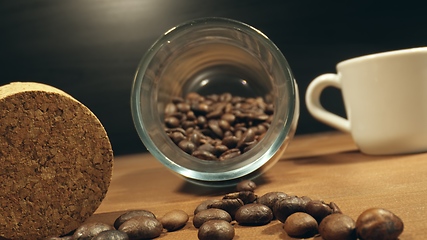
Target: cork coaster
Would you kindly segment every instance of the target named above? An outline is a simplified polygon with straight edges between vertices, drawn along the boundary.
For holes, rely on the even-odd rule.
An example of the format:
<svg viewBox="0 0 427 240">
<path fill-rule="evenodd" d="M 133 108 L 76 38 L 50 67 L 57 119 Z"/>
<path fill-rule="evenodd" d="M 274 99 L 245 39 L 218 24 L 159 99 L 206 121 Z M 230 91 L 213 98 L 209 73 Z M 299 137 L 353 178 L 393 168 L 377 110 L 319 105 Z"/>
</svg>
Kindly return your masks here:
<svg viewBox="0 0 427 240">
<path fill-rule="evenodd" d="M 0 236 L 7 239 L 43 239 L 50 236 L 57 236 L 65 234 L 75 229 L 94 213 L 104 199 L 111 180 L 113 161 L 113 152 L 106 132 L 97 117 L 85 106 L 67 94 L 53 87 L 39 83 L 17 82 L 0 87 Z"/>
</svg>

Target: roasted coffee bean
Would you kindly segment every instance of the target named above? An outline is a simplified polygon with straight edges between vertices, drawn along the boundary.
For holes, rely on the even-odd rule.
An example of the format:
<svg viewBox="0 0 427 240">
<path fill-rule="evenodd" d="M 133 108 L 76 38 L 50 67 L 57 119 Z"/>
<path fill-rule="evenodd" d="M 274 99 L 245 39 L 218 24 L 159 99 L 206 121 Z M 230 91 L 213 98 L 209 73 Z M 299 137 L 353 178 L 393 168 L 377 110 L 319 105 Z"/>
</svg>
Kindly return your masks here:
<svg viewBox="0 0 427 240">
<path fill-rule="evenodd" d="M 170 232 L 173 231 L 177 230 L 185 226 L 189 219 L 189 217 L 187 213 L 182 210 L 172 210 L 174 211 L 167 212 L 160 220 L 161 223 L 163 227 L 164 228 Z"/>
<path fill-rule="evenodd" d="M 238 191 L 240 192 L 235 192 L 226 194 L 223 198 L 224 199 L 238 199 L 242 200 L 244 204 L 253 203 L 257 198 L 253 191 Z"/>
<path fill-rule="evenodd" d="M 295 196 L 288 196 L 287 198 L 278 200 L 276 201 L 274 206 L 273 209 L 275 217 L 282 222 L 285 222 L 287 217 L 296 212 L 304 212 L 306 202 L 302 198 Z"/>
<path fill-rule="evenodd" d="M 232 222 L 232 218 L 230 214 L 224 210 L 216 208 L 208 208 L 210 209 L 203 210 L 197 213 L 193 218 L 193 223 L 194 227 L 198 228 L 204 223 L 210 220 L 223 220 L 228 222 Z"/>
<path fill-rule="evenodd" d="M 263 204 L 267 206 L 271 209 L 274 210 L 274 205 L 275 205 L 276 201 L 287 198 L 288 196 L 286 193 L 282 192 L 269 192 L 257 198 L 257 203 Z M 273 210 L 273 215 L 274 213 L 274 211 Z"/>
<path fill-rule="evenodd" d="M 356 234 L 356 225 L 354 220 L 350 217 L 346 215 L 338 213 L 334 213 L 327 216 L 323 219 L 319 225 L 319 232 L 324 240 L 353 240 L 357 239 Z"/>
<path fill-rule="evenodd" d="M 318 231 L 318 224 L 316 220 L 310 215 L 306 213 L 301 212 L 297 212 L 292 214 L 288 217 L 284 223 L 283 228 L 287 234 L 291 237 L 296 238 L 309 238 L 314 236 Z"/>
<path fill-rule="evenodd" d="M 268 207 L 262 204 L 252 203 L 244 205 L 237 210 L 235 214 L 235 220 L 241 225 L 258 225 L 256 226 L 268 224 L 273 219 L 273 215 L 272 210 Z"/>
<path fill-rule="evenodd" d="M 230 149 L 226 151 L 220 155 L 219 160 L 223 161 L 224 160 L 230 159 L 238 156 L 241 155 L 241 151 L 239 149 L 235 148 L 231 149 Z"/>
<path fill-rule="evenodd" d="M 196 148 L 196 145 L 192 142 L 188 140 L 185 139 L 181 141 L 178 144 L 179 148 L 180 148 L 185 152 L 189 154 L 192 154 Z"/>
<path fill-rule="evenodd" d="M 243 202 L 241 199 L 237 198 L 235 199 L 223 199 L 216 202 L 212 203 L 208 205 L 208 208 L 215 208 L 224 210 L 229 213 L 232 218 L 234 219 L 235 214 L 238 209 L 245 204 Z"/>
<path fill-rule="evenodd" d="M 165 108 L 165 115 L 168 116 L 172 115 L 173 113 L 177 112 L 177 108 L 175 104 L 171 103 L 168 103 Z"/>
<path fill-rule="evenodd" d="M 203 160 L 218 160 L 216 156 L 210 152 L 203 150 L 195 150 L 192 154 L 192 156 L 196 157 Z"/>
<path fill-rule="evenodd" d="M 101 232 L 109 230 L 114 230 L 114 227 L 108 224 L 99 222 L 90 222 L 82 225 L 77 228 L 73 234 L 73 239 L 80 240 L 90 240 Z"/>
<path fill-rule="evenodd" d="M 237 147 L 237 144 L 239 140 L 236 136 L 227 136 L 222 139 L 222 145 L 224 145 L 228 147 L 230 149 Z"/>
<path fill-rule="evenodd" d="M 234 115 L 231 113 L 226 113 L 221 116 L 221 120 L 227 121 L 229 124 L 233 124 L 234 123 L 236 119 L 235 115 Z"/>
<path fill-rule="evenodd" d="M 199 146 L 200 144 L 201 139 L 202 137 L 200 133 L 198 132 L 193 132 L 189 135 L 189 139 L 195 146 Z"/>
<path fill-rule="evenodd" d="M 259 141 L 255 140 L 251 142 L 247 142 L 245 145 L 247 146 L 243 148 L 243 152 L 246 152 L 250 150 L 256 146 L 258 142 Z"/>
<path fill-rule="evenodd" d="M 115 220 L 114 225 L 115 229 L 118 229 L 122 223 L 134 217 L 141 216 L 143 216 L 155 218 L 157 217 L 151 211 L 145 210 L 131 210 L 122 214 Z"/>
<path fill-rule="evenodd" d="M 315 218 L 318 223 L 320 223 L 322 219 L 328 215 L 332 214 L 334 211 L 331 206 L 320 200 L 314 200 L 310 201 L 306 204 L 305 211 L 306 212 Z"/>
<path fill-rule="evenodd" d="M 251 128 L 250 128 L 245 131 L 245 132 L 242 136 L 237 145 L 237 147 L 241 147 L 245 145 L 243 144 L 247 144 L 246 143 L 254 141 L 255 137 L 255 131 Z"/>
<path fill-rule="evenodd" d="M 185 135 L 181 132 L 176 131 L 174 132 L 169 133 L 169 136 L 174 143 L 177 144 L 183 140 L 185 139 Z"/>
<path fill-rule="evenodd" d="M 233 239 L 235 235 L 235 231 L 233 226 L 227 221 L 221 220 L 210 220 L 201 225 L 198 231 L 198 239 L 201 240 L 231 240 Z"/>
<path fill-rule="evenodd" d="M 130 219 L 121 224 L 118 230 L 126 233 L 129 237 L 129 239 L 150 239 L 155 238 L 160 236 L 163 230 L 163 227 L 159 220 L 155 219 L 157 218 L 142 216 L 138 216 Z"/>
<path fill-rule="evenodd" d="M 121 231 L 117 230 L 109 230 L 100 233 L 93 238 L 91 239 L 94 240 L 129 240 L 129 238 L 127 234 Z"/>
<path fill-rule="evenodd" d="M 357 219 L 356 224 L 356 229 L 358 237 L 363 240 L 391 240 L 398 239 L 398 237 L 403 231 L 404 225 L 401 219 L 396 215 L 390 211 L 385 209 L 379 208 L 373 208 L 365 210 Z"/>
<path fill-rule="evenodd" d="M 189 104 L 188 103 L 180 102 L 181 103 L 177 103 L 176 106 L 177 110 L 181 112 L 186 113 L 190 111 L 191 109 Z"/>
<path fill-rule="evenodd" d="M 220 155 L 224 153 L 224 152 L 228 150 L 228 147 L 224 145 L 220 144 L 221 145 L 217 145 L 214 147 L 216 155 Z"/>
<path fill-rule="evenodd" d="M 176 128 L 180 126 L 180 122 L 178 118 L 174 117 L 168 117 L 166 118 L 165 119 L 165 125 L 169 128 Z"/>
<path fill-rule="evenodd" d="M 223 130 L 221 129 L 217 120 L 209 120 L 208 122 L 208 126 L 217 137 L 222 138 L 223 136 Z"/>
<path fill-rule="evenodd" d="M 196 215 L 198 212 L 208 209 L 208 206 L 212 203 L 219 201 L 218 199 L 207 199 L 202 202 L 196 207 L 194 211 L 194 215 Z"/>
<path fill-rule="evenodd" d="M 306 206 L 308 202 L 312 201 L 312 199 L 310 197 L 306 196 L 301 196 L 300 199 L 302 200 L 302 204 L 305 206 Z"/>
<path fill-rule="evenodd" d="M 165 108 L 165 130 L 174 143 L 178 145 L 185 153 L 192 154 L 195 150 L 192 145 L 198 146 L 205 143 L 209 143 L 216 148 L 221 145 L 215 152 L 210 151 L 216 158 L 198 153 L 192 156 L 207 158 L 210 160 L 225 160 L 236 157 L 252 149 L 262 138 L 269 126 L 268 121 L 274 112 L 266 113 L 267 103 L 263 101 L 261 97 L 253 98 L 245 98 L 233 96 L 229 93 L 209 95 L 205 97 L 195 93 L 188 93 L 185 99 L 177 98 L 173 98 L 171 103 L 168 103 Z M 172 128 L 178 128 L 185 129 L 184 134 L 170 133 Z M 201 135 L 194 135 L 193 132 L 201 133 Z M 188 142 L 194 143 L 189 145 Z"/>
<path fill-rule="evenodd" d="M 241 191 L 250 191 L 254 192 L 257 186 L 255 182 L 251 180 L 241 180 L 236 186 L 236 190 L 240 192 Z"/>
<path fill-rule="evenodd" d="M 211 144 L 209 143 L 205 143 L 201 145 L 196 149 L 202 151 L 206 151 L 210 153 L 214 154 L 216 151 L 215 147 Z"/>
</svg>

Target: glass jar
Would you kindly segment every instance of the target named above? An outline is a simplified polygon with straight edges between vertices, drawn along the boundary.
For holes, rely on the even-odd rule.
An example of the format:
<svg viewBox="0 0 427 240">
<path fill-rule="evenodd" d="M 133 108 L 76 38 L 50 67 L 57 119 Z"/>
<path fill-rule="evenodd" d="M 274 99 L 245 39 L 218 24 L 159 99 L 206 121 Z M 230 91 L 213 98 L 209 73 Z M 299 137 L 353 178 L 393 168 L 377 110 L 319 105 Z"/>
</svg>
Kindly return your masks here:
<svg viewBox="0 0 427 240">
<path fill-rule="evenodd" d="M 297 85 L 287 62 L 277 46 L 260 31 L 239 21 L 221 18 L 204 18 L 187 22 L 170 29 L 155 42 L 140 62 L 133 84 L 131 96 L 131 107 L 134 124 L 143 143 L 151 154 L 169 169 L 193 183 L 209 186 L 229 186 L 234 185 L 243 179 L 252 179 L 260 175 L 278 161 L 295 132 L 299 114 L 299 101 Z M 222 161 L 212 161 L 202 160 L 185 153 L 171 140 L 165 131 L 164 119 L 165 107 L 174 97 L 182 97 L 191 92 L 196 92 L 202 95 L 228 93 L 244 97 L 268 97 L 274 105 L 274 113 L 268 130 L 260 142 L 250 150 L 237 157 Z"/>
</svg>

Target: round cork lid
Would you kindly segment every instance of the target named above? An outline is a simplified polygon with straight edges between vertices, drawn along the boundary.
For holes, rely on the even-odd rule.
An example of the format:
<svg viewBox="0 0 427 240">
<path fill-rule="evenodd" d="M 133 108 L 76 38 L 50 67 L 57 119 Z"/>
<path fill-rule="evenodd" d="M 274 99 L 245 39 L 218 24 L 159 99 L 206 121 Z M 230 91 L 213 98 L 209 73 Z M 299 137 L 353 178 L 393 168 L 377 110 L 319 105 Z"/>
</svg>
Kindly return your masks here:
<svg viewBox="0 0 427 240">
<path fill-rule="evenodd" d="M 53 87 L 39 83 L 23 82 L 17 82 L 0 87 L 0 236 L 7 239 L 43 239 L 50 236 L 57 236 L 65 234 L 75 229 L 94 213 L 104 199 L 111 180 L 113 161 L 113 154 L 111 145 L 106 132 L 97 117 L 85 106 L 64 92 Z"/>
</svg>

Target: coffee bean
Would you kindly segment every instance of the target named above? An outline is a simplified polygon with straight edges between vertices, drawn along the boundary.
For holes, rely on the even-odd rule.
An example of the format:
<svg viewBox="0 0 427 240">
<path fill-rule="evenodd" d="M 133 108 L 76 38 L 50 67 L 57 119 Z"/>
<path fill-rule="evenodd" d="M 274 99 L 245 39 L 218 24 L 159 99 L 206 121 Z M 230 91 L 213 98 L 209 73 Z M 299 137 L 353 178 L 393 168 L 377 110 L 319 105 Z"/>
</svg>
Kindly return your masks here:
<svg viewBox="0 0 427 240">
<path fill-rule="evenodd" d="M 229 148 L 230 149 L 234 148 L 236 147 L 239 140 L 236 136 L 227 136 L 222 139 L 222 144 Z"/>
<path fill-rule="evenodd" d="M 223 130 L 221 129 L 217 120 L 209 120 L 208 122 L 208 126 L 212 131 L 215 135 L 221 138 L 223 137 Z"/>
<path fill-rule="evenodd" d="M 274 205 L 275 205 L 276 201 L 287 198 L 288 196 L 286 193 L 282 192 L 269 192 L 257 198 L 257 203 L 263 204 L 267 206 L 271 209 L 274 210 Z M 273 210 L 273 215 L 274 213 L 274 211 Z"/>
<path fill-rule="evenodd" d="M 291 237 L 296 238 L 309 238 L 314 236 L 318 231 L 318 224 L 316 220 L 310 215 L 306 213 L 301 212 L 297 212 L 292 214 L 288 217 L 284 223 L 283 228 L 287 234 Z"/>
<path fill-rule="evenodd" d="M 181 141 L 185 139 L 185 135 L 183 133 L 176 131 L 174 132 L 169 133 L 169 136 L 174 143 L 177 144 Z"/>
<path fill-rule="evenodd" d="M 219 201 L 218 199 L 207 199 L 202 202 L 196 207 L 194 211 L 194 215 L 196 215 L 198 212 L 208 209 L 208 206 L 212 203 Z"/>
<path fill-rule="evenodd" d="M 189 217 L 187 213 L 182 210 L 172 210 L 174 211 L 167 212 L 160 220 L 161 223 L 163 227 L 164 228 L 170 232 L 173 231 L 177 230 L 183 227 L 188 221 Z"/>
<path fill-rule="evenodd" d="M 350 217 L 346 215 L 338 213 L 334 213 L 336 214 L 331 214 L 327 216 L 323 219 L 319 225 L 319 232 L 324 240 L 353 240 L 357 239 L 356 234 L 356 225 L 354 220 Z"/>
<path fill-rule="evenodd" d="M 318 223 L 320 223 L 322 219 L 328 215 L 333 213 L 333 210 L 330 205 L 329 205 L 322 201 L 318 200 L 314 200 L 310 201 L 306 204 L 305 211 L 306 212 L 315 218 Z"/>
<path fill-rule="evenodd" d="M 221 220 L 210 220 L 201 225 L 198 231 L 198 239 L 201 240 L 215 240 L 213 239 L 222 240 L 231 240 L 233 239 L 235 235 L 235 231 L 233 226 L 227 221 Z"/>
<path fill-rule="evenodd" d="M 131 210 L 122 214 L 115 220 L 114 225 L 115 229 L 118 229 L 122 223 L 134 217 L 141 216 L 143 216 L 155 218 L 157 217 L 150 211 L 146 210 Z"/>
<path fill-rule="evenodd" d="M 177 103 L 176 106 L 177 110 L 181 112 L 186 113 L 190 111 L 190 109 L 191 109 L 189 104 L 184 102 L 179 102 L 181 103 Z"/>
<path fill-rule="evenodd" d="M 214 154 L 216 151 L 215 147 L 211 144 L 209 143 L 205 143 L 203 144 L 197 148 L 197 150 L 206 151 L 210 153 Z"/>
<path fill-rule="evenodd" d="M 225 160 L 234 158 L 252 149 L 258 143 L 269 127 L 268 120 L 273 113 L 268 114 L 264 112 L 268 103 L 263 102 L 262 97 L 252 98 L 245 98 L 233 96 L 229 93 L 208 95 L 204 97 L 196 93 L 188 93 L 185 99 L 179 98 L 173 98 L 172 103 L 168 103 L 165 108 L 165 131 L 175 144 L 176 144 L 186 153 L 191 154 L 195 151 L 194 146 L 198 146 L 209 142 L 213 147 L 217 148 L 215 152 L 210 151 L 216 158 L 198 153 L 192 155 L 195 157 L 200 157 L 205 160 Z M 171 129 L 179 128 L 185 130 L 184 134 L 172 133 Z M 193 134 L 196 131 L 199 135 Z M 189 142 L 193 142 L 189 146 Z"/>
<path fill-rule="evenodd" d="M 73 234 L 73 239 L 84 240 L 90 240 L 101 232 L 109 230 L 114 230 L 114 227 L 108 224 L 99 222 L 89 222 L 79 226 Z"/>
<path fill-rule="evenodd" d="M 121 231 L 117 230 L 108 230 L 103 232 L 102 232 L 95 236 L 92 240 L 129 240 L 129 238 L 127 234 Z"/>
<path fill-rule="evenodd" d="M 189 154 L 194 153 L 192 152 L 196 149 L 196 145 L 192 142 L 188 140 L 185 139 L 181 141 L 178 144 L 179 148 L 180 148 L 185 152 Z"/>
<path fill-rule="evenodd" d="M 224 160 L 230 159 L 238 156 L 241 155 L 241 151 L 239 149 L 235 148 L 231 149 L 230 149 L 226 151 L 220 155 L 219 160 L 223 161 Z"/>
<path fill-rule="evenodd" d="M 243 206 L 238 209 L 235 214 L 235 220 L 241 225 L 258 225 L 256 226 L 268 224 L 273 219 L 273 215 L 272 210 L 268 207 L 262 204 L 252 203 Z"/>
<path fill-rule="evenodd" d="M 165 118 L 165 125 L 169 128 L 176 128 L 180 126 L 180 120 L 175 117 L 169 117 Z"/>
<path fill-rule="evenodd" d="M 387 240 L 398 239 L 398 237 L 403 231 L 404 225 L 401 219 L 396 215 L 390 211 L 385 209 L 379 208 L 372 208 L 366 210 L 359 215 L 356 222 L 356 229 L 358 237 L 363 240 L 371 240 L 375 239 L 378 240 Z"/>
<path fill-rule="evenodd" d="M 172 114 L 177 112 L 177 108 L 175 104 L 171 103 L 168 103 L 165 108 L 165 115 L 168 116 L 172 115 Z"/>
<path fill-rule="evenodd" d="M 235 192 L 226 194 L 223 198 L 224 199 L 238 199 L 242 200 L 244 204 L 253 203 L 257 198 L 253 191 L 238 191 L 240 192 Z"/>
<path fill-rule="evenodd" d="M 215 208 L 224 210 L 229 213 L 232 218 L 234 219 L 235 214 L 238 209 L 245 204 L 243 202 L 241 199 L 237 198 L 235 199 L 223 199 L 219 201 L 212 203 L 208 205 L 208 208 Z"/>
<path fill-rule="evenodd" d="M 256 183 L 251 180 L 243 180 L 239 182 L 236 187 L 236 190 L 240 192 L 241 191 L 250 191 L 254 192 L 257 186 Z"/>
<path fill-rule="evenodd" d="M 129 239 L 149 239 L 158 237 L 161 235 L 163 228 L 162 224 L 156 218 L 143 216 L 138 216 L 130 219 L 121 224 L 118 230 L 126 233 L 129 237 Z"/>
<path fill-rule="evenodd" d="M 229 213 L 224 210 L 216 208 L 211 208 L 204 210 L 197 213 L 193 218 L 193 223 L 194 227 L 198 228 L 204 223 L 210 220 L 223 220 L 228 222 L 232 222 L 232 218 Z"/>
<path fill-rule="evenodd" d="M 231 113 L 226 113 L 221 116 L 221 120 L 227 121 L 229 124 L 233 124 L 234 123 L 236 119 L 235 115 L 234 115 Z"/>
<path fill-rule="evenodd" d="M 203 160 L 218 160 L 216 156 L 210 152 L 203 150 L 195 150 L 192 154 L 192 156 L 196 157 Z"/>
<path fill-rule="evenodd" d="M 294 196 L 288 196 L 287 198 L 278 200 L 276 201 L 274 206 L 273 209 L 275 217 L 282 222 L 285 222 L 287 217 L 296 212 L 304 212 L 306 202 L 302 198 Z"/>
</svg>

